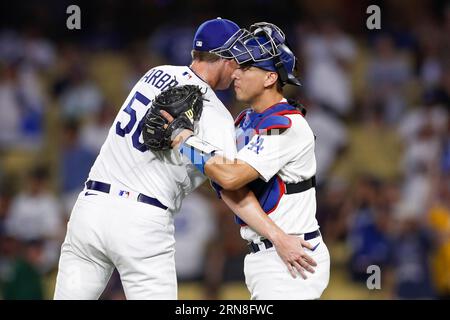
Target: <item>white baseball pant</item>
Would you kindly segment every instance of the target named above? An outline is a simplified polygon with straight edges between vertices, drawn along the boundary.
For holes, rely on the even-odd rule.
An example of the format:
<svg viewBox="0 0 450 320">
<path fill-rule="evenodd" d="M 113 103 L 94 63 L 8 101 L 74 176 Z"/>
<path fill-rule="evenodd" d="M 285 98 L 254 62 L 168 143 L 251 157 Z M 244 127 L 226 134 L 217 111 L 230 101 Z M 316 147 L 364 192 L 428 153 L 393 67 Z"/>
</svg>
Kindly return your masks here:
<svg viewBox="0 0 450 320">
<path fill-rule="evenodd" d="M 293 278 L 284 263 L 278 255 L 274 247 L 246 255 L 244 265 L 244 269 L 246 284 L 251 294 L 251 300 L 302 300 L 319 299 L 328 285 L 330 273 L 330 257 L 328 249 L 321 236 L 308 241 L 313 247 L 317 246 L 314 251 L 305 248 L 306 253 L 312 257 L 317 262 L 317 266 L 313 267 L 316 273 L 305 272 L 307 279 L 303 279 L 300 274 L 297 274 L 297 278 Z"/>
<path fill-rule="evenodd" d="M 56 284 L 54 299 L 72 299 L 83 300 L 98 299 L 104 290 L 115 266 L 118 270 L 127 299 L 153 299 L 170 300 L 177 299 L 177 284 L 174 255 L 175 248 L 173 217 L 168 211 L 151 205 L 120 197 L 92 190 L 85 190 L 80 194 L 72 211 L 65 240 L 62 247 Z"/>
</svg>

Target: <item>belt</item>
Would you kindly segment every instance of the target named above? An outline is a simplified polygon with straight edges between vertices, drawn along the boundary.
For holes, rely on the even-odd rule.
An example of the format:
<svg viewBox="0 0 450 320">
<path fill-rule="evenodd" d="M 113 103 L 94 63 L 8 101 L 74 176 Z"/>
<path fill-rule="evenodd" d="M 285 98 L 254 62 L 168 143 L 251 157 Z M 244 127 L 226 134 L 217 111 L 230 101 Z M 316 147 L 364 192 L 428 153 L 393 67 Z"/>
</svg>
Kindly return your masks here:
<svg viewBox="0 0 450 320">
<path fill-rule="evenodd" d="M 88 180 L 86 183 L 86 188 L 92 190 L 94 190 L 105 193 L 110 193 L 111 187 L 111 185 L 106 183 L 101 182 L 92 180 Z M 165 210 L 169 207 L 164 206 L 158 199 L 144 195 L 144 194 L 140 193 L 137 197 L 136 199 L 139 203 L 140 202 L 155 206 Z M 123 190 L 121 190 L 119 194 L 121 196 L 129 192 Z"/>
<path fill-rule="evenodd" d="M 248 246 L 250 253 L 255 253 L 261 250 L 266 249 L 273 247 L 273 243 L 269 240 L 267 239 L 263 239 L 261 244 L 259 245 L 253 242 L 248 242 Z M 304 240 L 307 241 L 315 238 L 321 236 L 321 234 L 319 230 L 317 230 L 312 232 L 306 233 L 302 236 L 304 236 Z M 261 248 L 262 245 L 266 246 L 264 247 L 266 248 Z"/>
<path fill-rule="evenodd" d="M 286 188 L 286 194 L 291 194 L 303 192 L 307 190 L 316 186 L 316 181 L 315 176 L 314 176 L 310 178 L 310 179 L 302 181 L 298 183 L 287 183 L 285 184 Z"/>
</svg>

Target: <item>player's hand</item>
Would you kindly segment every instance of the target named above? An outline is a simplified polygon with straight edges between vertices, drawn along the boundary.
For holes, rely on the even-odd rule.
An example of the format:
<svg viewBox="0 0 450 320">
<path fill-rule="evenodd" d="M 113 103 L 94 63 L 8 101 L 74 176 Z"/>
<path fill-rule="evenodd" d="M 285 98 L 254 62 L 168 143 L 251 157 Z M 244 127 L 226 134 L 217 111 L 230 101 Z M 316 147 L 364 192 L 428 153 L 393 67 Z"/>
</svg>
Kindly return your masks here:
<svg viewBox="0 0 450 320">
<path fill-rule="evenodd" d="M 172 142 L 171 144 L 172 148 L 173 148 L 184 141 L 186 139 L 194 133 L 189 129 L 185 129 L 180 132 L 174 137 L 172 137 Z M 161 115 L 167 120 L 169 124 L 175 119 L 167 112 L 163 110 L 160 110 Z M 167 125 L 163 125 L 165 130 L 168 126 L 168 124 L 166 124 Z"/>
<path fill-rule="evenodd" d="M 273 242 L 278 254 L 283 261 L 287 266 L 289 271 L 293 278 L 296 278 L 298 272 L 306 280 L 306 271 L 313 273 L 315 272 L 313 268 L 318 264 L 305 252 L 304 247 L 312 250 L 312 245 L 300 237 L 292 235 L 282 234 Z"/>
</svg>

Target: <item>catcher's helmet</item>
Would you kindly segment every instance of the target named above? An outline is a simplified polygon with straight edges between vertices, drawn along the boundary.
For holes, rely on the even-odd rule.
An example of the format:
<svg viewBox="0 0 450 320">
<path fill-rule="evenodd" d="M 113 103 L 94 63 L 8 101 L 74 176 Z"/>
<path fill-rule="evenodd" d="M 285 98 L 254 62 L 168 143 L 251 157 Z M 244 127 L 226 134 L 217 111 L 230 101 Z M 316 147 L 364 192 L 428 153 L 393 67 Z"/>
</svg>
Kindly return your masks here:
<svg viewBox="0 0 450 320">
<path fill-rule="evenodd" d="M 248 64 L 265 70 L 278 72 L 282 85 L 289 84 L 300 86 L 301 84 L 294 74 L 296 70 L 297 59 L 288 45 L 284 33 L 280 28 L 273 24 L 264 22 L 252 24 L 249 30 L 241 29 L 221 47 L 211 51 L 225 58 L 233 58 L 241 65 Z"/>
</svg>

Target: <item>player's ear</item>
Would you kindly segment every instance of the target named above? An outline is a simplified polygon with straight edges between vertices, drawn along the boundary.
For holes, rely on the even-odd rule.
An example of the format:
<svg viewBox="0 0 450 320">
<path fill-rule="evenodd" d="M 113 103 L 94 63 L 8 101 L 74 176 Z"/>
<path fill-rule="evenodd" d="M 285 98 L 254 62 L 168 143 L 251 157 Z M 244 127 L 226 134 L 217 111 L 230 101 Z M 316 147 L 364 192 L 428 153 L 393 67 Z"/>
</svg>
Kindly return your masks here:
<svg viewBox="0 0 450 320">
<path fill-rule="evenodd" d="M 264 87 L 266 88 L 271 86 L 277 83 L 278 79 L 278 74 L 275 72 L 268 71 L 265 75 Z"/>
</svg>

